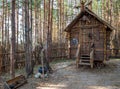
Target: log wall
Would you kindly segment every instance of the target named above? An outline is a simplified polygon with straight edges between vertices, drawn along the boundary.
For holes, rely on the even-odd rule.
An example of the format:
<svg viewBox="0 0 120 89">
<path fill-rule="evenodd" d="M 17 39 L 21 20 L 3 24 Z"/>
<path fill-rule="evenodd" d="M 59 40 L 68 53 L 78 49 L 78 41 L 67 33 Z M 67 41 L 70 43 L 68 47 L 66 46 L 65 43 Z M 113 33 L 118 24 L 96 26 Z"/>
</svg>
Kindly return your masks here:
<svg viewBox="0 0 120 89">
<path fill-rule="evenodd" d="M 110 55 L 110 49 L 109 45 L 110 39 L 110 33 L 112 32 L 108 31 L 108 28 L 107 28 L 100 22 L 90 15 L 88 14 L 87 14 L 81 18 L 76 22 L 78 23 L 75 23 L 71 30 L 70 35 L 70 54 L 71 58 L 75 58 L 76 53 L 77 49 L 77 46 L 80 41 L 80 43 L 81 47 L 80 52 L 80 54 L 84 55 L 82 54 L 89 55 L 90 53 L 92 44 L 94 43 L 95 49 L 95 60 L 98 61 L 102 61 L 107 60 Z M 80 36 L 80 40 L 79 39 L 79 34 Z"/>
</svg>

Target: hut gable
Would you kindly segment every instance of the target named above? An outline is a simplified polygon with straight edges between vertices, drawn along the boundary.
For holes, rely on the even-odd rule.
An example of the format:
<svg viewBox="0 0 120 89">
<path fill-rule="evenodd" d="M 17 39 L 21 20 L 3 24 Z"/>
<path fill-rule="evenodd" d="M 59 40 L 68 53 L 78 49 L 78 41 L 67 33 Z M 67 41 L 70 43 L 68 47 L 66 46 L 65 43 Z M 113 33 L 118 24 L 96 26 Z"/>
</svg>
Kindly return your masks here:
<svg viewBox="0 0 120 89">
<path fill-rule="evenodd" d="M 89 21 L 92 21 L 94 19 L 95 20 L 99 22 L 108 28 L 108 30 L 112 31 L 113 29 L 116 29 L 110 25 L 110 24 L 103 20 L 99 17 L 96 14 L 87 8 L 87 7 L 85 7 L 84 11 L 81 11 L 68 26 L 65 28 L 65 30 L 67 32 L 71 31 L 71 28 L 74 28 L 75 29 L 75 26 L 79 26 L 79 23 L 77 23 L 81 20 L 84 22 L 84 21 L 87 21 L 89 23 Z M 92 18 L 89 18 L 89 17 L 92 17 Z M 90 22 L 92 24 L 92 22 Z M 88 16 L 90 16 L 88 17 Z M 91 20 L 91 19 L 93 19 Z M 74 26 L 74 27 L 73 27 Z"/>
</svg>

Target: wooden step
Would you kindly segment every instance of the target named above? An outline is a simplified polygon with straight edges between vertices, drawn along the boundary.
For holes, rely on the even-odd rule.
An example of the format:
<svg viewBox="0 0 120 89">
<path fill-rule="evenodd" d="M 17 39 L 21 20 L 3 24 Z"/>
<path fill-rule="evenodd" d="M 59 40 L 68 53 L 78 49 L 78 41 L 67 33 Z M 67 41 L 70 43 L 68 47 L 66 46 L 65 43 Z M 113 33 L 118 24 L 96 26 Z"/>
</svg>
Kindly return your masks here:
<svg viewBox="0 0 120 89">
<path fill-rule="evenodd" d="M 89 54 L 87 53 L 82 53 L 81 56 L 89 56 Z"/>
<path fill-rule="evenodd" d="M 90 57 L 79 57 L 82 59 L 90 59 Z"/>
<path fill-rule="evenodd" d="M 82 65 L 92 65 L 90 63 L 86 63 L 85 63 L 82 62 L 78 64 Z"/>
<path fill-rule="evenodd" d="M 90 60 L 79 60 L 82 62 L 90 62 Z"/>
</svg>

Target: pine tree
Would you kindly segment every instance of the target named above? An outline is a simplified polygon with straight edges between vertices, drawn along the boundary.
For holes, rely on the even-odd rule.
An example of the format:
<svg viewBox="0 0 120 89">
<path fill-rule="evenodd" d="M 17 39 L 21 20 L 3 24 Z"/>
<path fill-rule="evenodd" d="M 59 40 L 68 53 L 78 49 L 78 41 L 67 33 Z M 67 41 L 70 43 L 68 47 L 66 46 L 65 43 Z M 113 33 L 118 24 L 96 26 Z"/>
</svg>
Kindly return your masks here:
<svg viewBox="0 0 120 89">
<path fill-rule="evenodd" d="M 12 0 L 12 12 L 11 19 L 11 23 L 12 27 L 11 25 L 12 32 L 11 45 L 11 57 L 10 62 L 11 66 L 10 64 L 10 70 L 11 78 L 14 78 L 15 76 L 15 65 L 14 67 L 15 59 L 15 46 L 16 48 L 15 43 L 16 42 L 15 35 L 15 4 L 16 0 Z"/>
</svg>

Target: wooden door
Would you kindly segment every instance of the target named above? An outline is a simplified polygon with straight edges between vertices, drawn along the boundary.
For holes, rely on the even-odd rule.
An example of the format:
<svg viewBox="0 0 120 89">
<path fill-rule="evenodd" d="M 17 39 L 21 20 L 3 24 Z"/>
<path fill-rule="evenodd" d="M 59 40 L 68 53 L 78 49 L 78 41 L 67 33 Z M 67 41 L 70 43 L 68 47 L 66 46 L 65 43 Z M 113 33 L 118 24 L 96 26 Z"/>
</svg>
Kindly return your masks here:
<svg viewBox="0 0 120 89">
<path fill-rule="evenodd" d="M 90 53 L 92 42 L 92 30 L 90 29 L 82 29 L 81 34 L 82 38 L 81 36 L 81 53 L 80 51 L 81 55 L 89 55 Z"/>
<path fill-rule="evenodd" d="M 94 47 L 95 51 L 95 60 L 100 60 L 100 61 L 104 59 L 104 38 L 105 40 L 103 32 L 101 29 L 97 28 L 88 28 L 90 29 L 86 28 L 88 29 L 82 29 L 80 35 L 81 33 L 82 38 L 81 36 L 81 48 L 80 55 L 88 55 L 89 57 L 92 48 Z"/>
<path fill-rule="evenodd" d="M 95 28 L 94 31 L 94 36 L 95 50 L 95 61 L 103 61 L 104 59 L 104 45 L 105 41 L 104 43 L 105 37 L 104 39 L 105 35 L 104 37 L 104 32 L 102 28 Z"/>
</svg>

